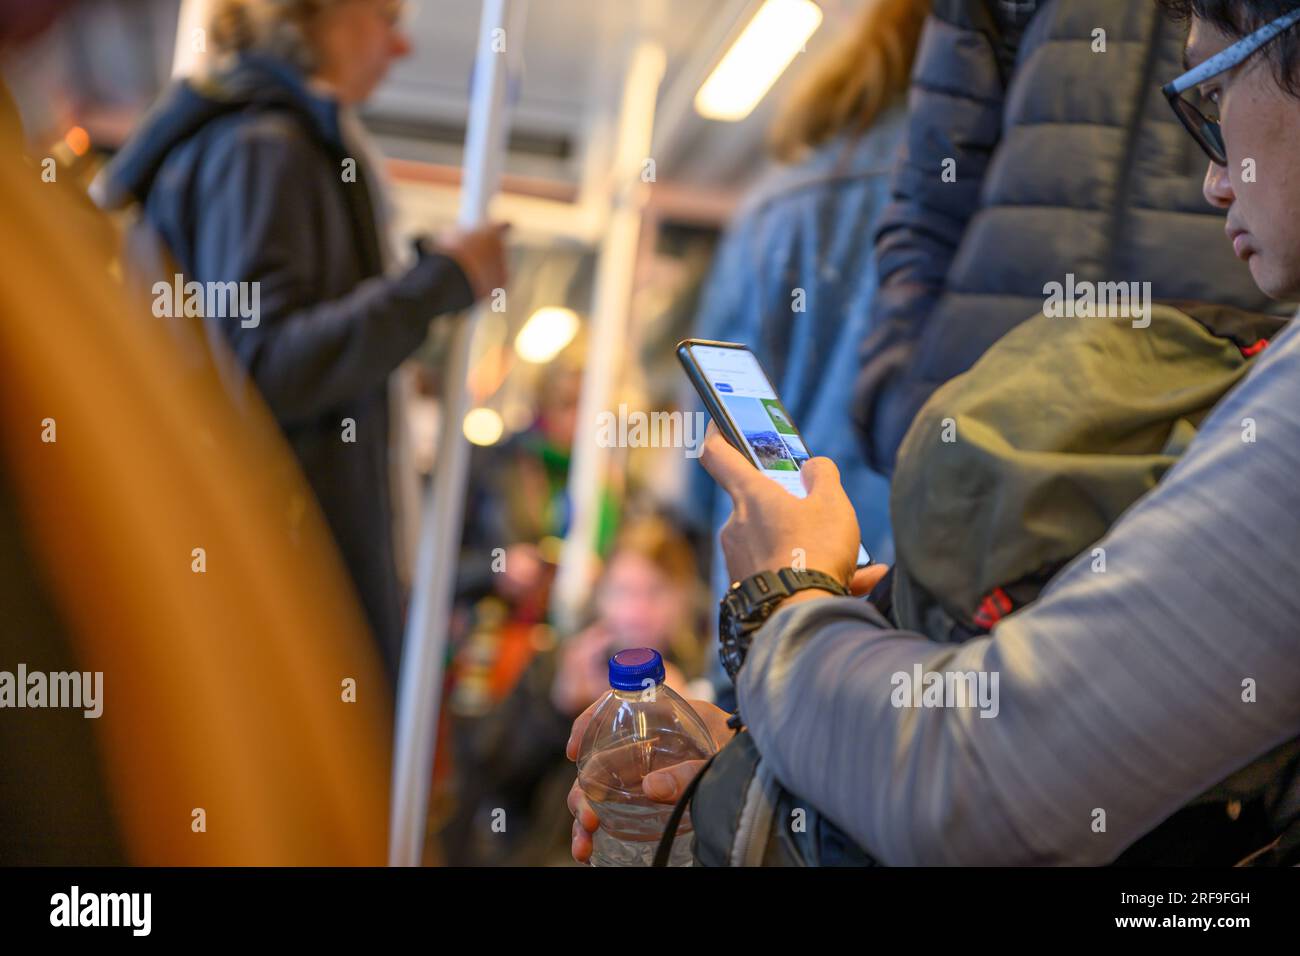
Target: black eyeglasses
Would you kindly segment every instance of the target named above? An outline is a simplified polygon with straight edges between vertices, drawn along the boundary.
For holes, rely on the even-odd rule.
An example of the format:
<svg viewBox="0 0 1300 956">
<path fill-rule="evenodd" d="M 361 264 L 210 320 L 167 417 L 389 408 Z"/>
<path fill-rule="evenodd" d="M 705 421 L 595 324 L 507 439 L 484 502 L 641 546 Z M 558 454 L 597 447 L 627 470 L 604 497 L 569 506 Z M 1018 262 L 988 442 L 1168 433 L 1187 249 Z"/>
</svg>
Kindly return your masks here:
<svg viewBox="0 0 1300 956">
<path fill-rule="evenodd" d="M 1163 87 L 1163 92 L 1180 121 L 1214 163 L 1226 167 L 1228 162 L 1225 143 L 1217 114 L 1212 119 L 1183 95 L 1207 80 L 1236 67 L 1287 29 L 1300 22 L 1300 9 L 1296 9 L 1272 21 L 1204 62 Z"/>
</svg>

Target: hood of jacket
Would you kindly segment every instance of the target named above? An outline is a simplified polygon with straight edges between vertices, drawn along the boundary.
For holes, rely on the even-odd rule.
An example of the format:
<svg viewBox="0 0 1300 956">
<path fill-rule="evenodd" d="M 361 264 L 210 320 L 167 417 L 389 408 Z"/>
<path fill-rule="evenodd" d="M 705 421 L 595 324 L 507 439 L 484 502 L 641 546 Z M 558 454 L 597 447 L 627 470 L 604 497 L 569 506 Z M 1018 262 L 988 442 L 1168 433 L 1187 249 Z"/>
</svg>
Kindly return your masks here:
<svg viewBox="0 0 1300 956">
<path fill-rule="evenodd" d="M 344 151 L 338 101 L 310 90 L 299 70 L 282 61 L 262 55 L 244 54 L 228 69 L 200 78 L 186 78 L 171 85 L 145 116 L 136 131 L 96 179 L 91 189 L 93 198 L 104 209 L 119 209 L 133 202 L 144 202 L 169 153 L 217 118 L 233 112 L 268 109 L 289 111 L 300 116 L 323 143 L 338 151 Z"/>
</svg>

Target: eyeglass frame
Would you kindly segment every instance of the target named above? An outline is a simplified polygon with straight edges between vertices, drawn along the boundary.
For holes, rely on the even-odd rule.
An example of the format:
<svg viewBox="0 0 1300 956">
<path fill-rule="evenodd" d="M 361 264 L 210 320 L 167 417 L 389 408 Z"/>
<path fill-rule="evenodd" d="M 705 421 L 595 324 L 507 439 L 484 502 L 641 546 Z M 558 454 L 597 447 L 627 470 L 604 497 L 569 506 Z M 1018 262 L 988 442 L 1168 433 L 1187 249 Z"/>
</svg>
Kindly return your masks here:
<svg viewBox="0 0 1300 956">
<path fill-rule="evenodd" d="M 1211 120 L 1182 95 L 1189 89 L 1238 66 L 1285 31 L 1300 22 L 1300 7 L 1271 21 L 1160 88 L 1178 119 L 1214 164 L 1224 167 L 1228 164 L 1227 151 L 1219 120 Z"/>
</svg>

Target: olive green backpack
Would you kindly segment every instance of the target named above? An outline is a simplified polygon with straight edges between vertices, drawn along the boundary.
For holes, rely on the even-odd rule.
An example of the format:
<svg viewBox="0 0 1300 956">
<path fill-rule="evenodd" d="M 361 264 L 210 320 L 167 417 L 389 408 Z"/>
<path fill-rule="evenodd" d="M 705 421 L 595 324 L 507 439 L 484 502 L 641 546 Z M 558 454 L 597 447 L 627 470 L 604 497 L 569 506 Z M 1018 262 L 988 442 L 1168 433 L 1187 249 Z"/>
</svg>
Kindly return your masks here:
<svg viewBox="0 0 1300 956">
<path fill-rule="evenodd" d="M 1159 482 L 1187 448 L 1207 414 L 1246 374 L 1251 360 L 1285 324 L 1285 319 L 1207 304 L 1159 304 L 1152 306 L 1149 327 L 1135 328 L 1131 319 L 1034 317 L 1003 337 L 969 371 L 940 387 L 918 414 L 901 445 L 891 489 L 891 512 L 897 557 L 892 577 L 892 616 L 899 626 L 939 640 L 960 640 L 989 631 L 999 619 L 1032 601 L 1057 572 L 1081 555 L 1103 571 L 1105 552 L 1093 548 L 1122 513 Z"/>
</svg>

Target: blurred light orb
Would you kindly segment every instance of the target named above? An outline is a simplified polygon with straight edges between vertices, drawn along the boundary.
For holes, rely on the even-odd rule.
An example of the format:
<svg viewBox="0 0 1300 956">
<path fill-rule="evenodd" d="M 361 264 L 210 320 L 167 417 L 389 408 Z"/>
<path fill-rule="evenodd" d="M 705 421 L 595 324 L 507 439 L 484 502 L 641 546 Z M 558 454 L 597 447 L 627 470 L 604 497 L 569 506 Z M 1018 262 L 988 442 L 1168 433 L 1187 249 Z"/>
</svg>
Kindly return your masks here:
<svg viewBox="0 0 1300 956">
<path fill-rule="evenodd" d="M 484 407 L 474 408 L 467 413 L 463 422 L 463 430 L 466 437 L 471 443 L 481 446 L 490 446 L 496 444 L 502 436 L 504 431 L 504 424 L 500 415 L 494 410 Z"/>
<path fill-rule="evenodd" d="M 542 364 L 550 361 L 572 342 L 579 328 L 579 318 L 573 310 L 560 307 L 543 307 L 534 312 L 519 331 L 515 341 L 515 350 L 521 359 L 529 363 Z"/>
</svg>

